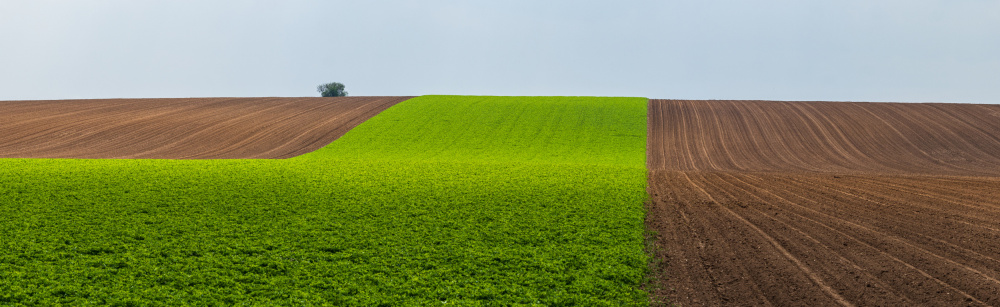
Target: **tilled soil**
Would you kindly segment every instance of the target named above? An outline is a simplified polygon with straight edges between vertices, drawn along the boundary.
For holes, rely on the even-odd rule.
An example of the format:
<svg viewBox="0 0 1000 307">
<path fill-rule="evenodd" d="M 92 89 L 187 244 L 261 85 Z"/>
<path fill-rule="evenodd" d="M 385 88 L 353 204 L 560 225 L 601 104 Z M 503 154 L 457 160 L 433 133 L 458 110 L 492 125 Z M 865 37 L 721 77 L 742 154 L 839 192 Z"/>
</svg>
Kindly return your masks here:
<svg viewBox="0 0 1000 307">
<path fill-rule="evenodd" d="M 999 124 L 988 120 L 1000 106 L 732 101 L 650 101 L 649 139 L 650 203 L 646 226 L 656 231 L 662 265 L 657 266 L 654 295 L 678 306 L 834 306 L 977 306 L 1000 305 L 1000 177 Z M 962 160 L 931 154 L 942 149 L 961 153 Z"/>
<path fill-rule="evenodd" d="M 651 100 L 649 108 L 649 135 L 648 162 L 650 169 L 683 170 L 794 172 L 958 175 L 963 176 L 1000 176 L 1000 105 L 824 102 L 715 101 Z"/>
<path fill-rule="evenodd" d="M 158 159 L 212 159 L 287 158 L 310 152 L 329 144 L 360 123 L 388 108 L 411 97 L 341 97 L 331 98 L 311 97 L 307 98 L 213 98 L 68 100 L 46 101 L 0 101 L 0 158 L 135 158 Z"/>
</svg>

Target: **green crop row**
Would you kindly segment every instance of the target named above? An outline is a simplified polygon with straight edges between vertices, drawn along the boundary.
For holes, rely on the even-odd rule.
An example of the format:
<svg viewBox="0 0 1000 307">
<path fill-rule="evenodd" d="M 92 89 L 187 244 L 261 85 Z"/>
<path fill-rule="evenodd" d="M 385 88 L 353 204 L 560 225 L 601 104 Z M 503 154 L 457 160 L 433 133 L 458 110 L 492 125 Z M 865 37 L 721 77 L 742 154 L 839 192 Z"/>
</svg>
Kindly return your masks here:
<svg viewBox="0 0 1000 307">
<path fill-rule="evenodd" d="M 647 263 L 642 240 L 645 191 L 645 99 L 552 97 L 477 97 L 429 96 L 406 101 L 378 115 L 320 151 L 287 160 L 104 160 L 0 159 L 0 305 L 329 305 L 333 306 L 422 305 L 645 305 L 647 295 L 637 288 Z"/>
<path fill-rule="evenodd" d="M 646 120 L 646 98 L 544 97 L 444 96 L 421 96 L 395 106 L 363 123 L 337 141 L 315 152 L 301 156 L 296 159 L 325 158 L 383 160 L 470 162 L 514 162 L 555 164 L 608 165 L 645 169 Z"/>
</svg>

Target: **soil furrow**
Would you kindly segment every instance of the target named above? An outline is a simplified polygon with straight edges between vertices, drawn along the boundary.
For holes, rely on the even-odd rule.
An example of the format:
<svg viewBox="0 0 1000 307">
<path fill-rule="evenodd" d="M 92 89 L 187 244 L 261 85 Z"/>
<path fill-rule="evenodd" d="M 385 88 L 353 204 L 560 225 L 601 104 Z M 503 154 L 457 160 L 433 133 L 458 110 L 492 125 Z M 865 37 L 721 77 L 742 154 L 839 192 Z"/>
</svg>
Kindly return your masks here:
<svg viewBox="0 0 1000 307">
<path fill-rule="evenodd" d="M 335 140 L 355 126 L 389 107 L 411 97 L 340 97 L 332 98 L 211 98 L 70 100 L 52 101 L 0 101 L 0 158 L 136 158 L 159 159 L 217 159 L 286 158 L 311 152 Z"/>
<path fill-rule="evenodd" d="M 762 305 L 761 298 L 776 305 L 839 305 L 884 306 L 888 305 L 983 306 L 1000 305 L 1000 121 L 1000 107 L 979 105 L 828 102 L 715 101 L 650 100 L 648 154 L 650 209 L 647 226 L 665 235 L 657 239 L 667 256 L 659 282 L 662 289 L 686 289 L 682 291 L 657 291 L 652 293 L 680 306 L 721 305 Z M 704 291 L 702 283 L 742 277 L 740 286 Z M 736 275 L 703 268 L 744 268 Z M 724 253 L 705 252 L 717 247 L 733 249 Z"/>
</svg>

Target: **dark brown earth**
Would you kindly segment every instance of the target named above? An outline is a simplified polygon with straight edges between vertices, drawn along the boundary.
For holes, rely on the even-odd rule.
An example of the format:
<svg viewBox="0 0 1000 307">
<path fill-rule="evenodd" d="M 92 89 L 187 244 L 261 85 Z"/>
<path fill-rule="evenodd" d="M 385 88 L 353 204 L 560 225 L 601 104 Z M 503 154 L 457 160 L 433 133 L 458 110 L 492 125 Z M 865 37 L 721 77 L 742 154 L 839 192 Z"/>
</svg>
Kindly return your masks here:
<svg viewBox="0 0 1000 307">
<path fill-rule="evenodd" d="M 288 158 L 316 150 L 332 142 L 360 123 L 388 108 L 411 97 L 348 97 L 314 98 L 213 98 L 68 100 L 44 101 L 0 101 L 0 158 L 142 158 L 165 159 L 219 159 Z"/>
<path fill-rule="evenodd" d="M 657 232 L 658 253 L 664 262 L 655 270 L 654 296 L 679 306 L 852 306 L 977 306 L 1000 305 L 1000 105 L 821 102 L 712 101 L 650 100 L 648 156 L 650 202 L 646 226 Z"/>
</svg>

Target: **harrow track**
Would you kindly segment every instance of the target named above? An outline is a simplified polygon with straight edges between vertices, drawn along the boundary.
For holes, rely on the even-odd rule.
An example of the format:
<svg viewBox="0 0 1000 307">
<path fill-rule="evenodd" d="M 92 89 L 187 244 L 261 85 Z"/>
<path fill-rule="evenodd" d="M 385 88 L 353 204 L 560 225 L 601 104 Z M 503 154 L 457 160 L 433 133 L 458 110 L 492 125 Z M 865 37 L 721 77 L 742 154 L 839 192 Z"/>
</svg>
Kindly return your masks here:
<svg viewBox="0 0 1000 307">
<path fill-rule="evenodd" d="M 651 100 L 649 109 L 650 141 L 648 157 L 650 169 L 697 171 L 743 171 L 955 175 L 964 176 L 1000 176 L 1000 105 L 825 102 L 709 101 Z"/>
<path fill-rule="evenodd" d="M 287 158 L 313 151 L 335 140 L 355 126 L 389 107 L 411 97 L 339 97 L 335 98 L 220 98 L 152 99 L 65 100 L 55 101 L 0 101 L 0 158 L 121 158 L 200 159 Z"/>
<path fill-rule="evenodd" d="M 1000 106 L 972 105 L 823 102 L 701 101 L 651 100 L 648 154 L 650 204 L 647 226 L 658 232 L 659 256 L 665 261 L 656 272 L 659 282 L 654 294 L 680 306 L 745 305 L 769 306 L 817 305 L 822 306 L 981 306 L 1000 305 L 1000 138 Z"/>
</svg>

